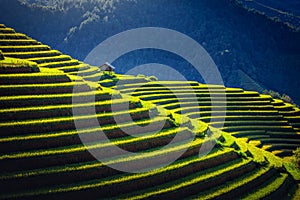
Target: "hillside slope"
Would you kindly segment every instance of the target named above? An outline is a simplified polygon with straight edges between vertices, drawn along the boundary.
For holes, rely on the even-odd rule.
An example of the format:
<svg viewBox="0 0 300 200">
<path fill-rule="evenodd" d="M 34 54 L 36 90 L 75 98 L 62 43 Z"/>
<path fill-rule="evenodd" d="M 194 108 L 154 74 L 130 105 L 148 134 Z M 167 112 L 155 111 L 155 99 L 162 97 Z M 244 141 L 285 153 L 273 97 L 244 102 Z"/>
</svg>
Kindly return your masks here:
<svg viewBox="0 0 300 200">
<path fill-rule="evenodd" d="M 212 94 L 220 95 L 225 93 L 227 99 L 232 99 L 225 108 L 229 111 L 244 102 L 257 102 L 269 117 L 267 121 L 260 121 L 262 127 L 279 119 L 269 126 L 285 140 L 298 135 L 296 126 L 299 119 L 299 109 L 292 105 L 287 105 L 268 96 L 262 96 L 254 92 L 245 92 L 240 89 L 225 88 L 221 86 L 206 85 L 195 82 L 154 82 L 144 77 L 137 77 L 114 74 L 107 74 L 98 69 L 73 59 L 3 25 L 0 25 L 0 49 L 5 57 L 1 62 L 0 87 L 1 96 L 0 141 L 0 199 L 38 199 L 111 198 L 128 198 L 133 199 L 156 198 L 196 198 L 200 199 L 225 198 L 279 198 L 292 197 L 297 187 L 298 179 L 287 171 L 281 158 L 234 137 L 204 122 L 204 118 L 193 118 L 189 112 L 183 112 L 184 108 L 193 110 L 195 106 L 191 101 L 181 109 L 177 109 L 176 102 L 189 97 L 187 88 L 192 88 L 201 101 L 193 103 L 206 104 L 207 120 L 210 115 L 208 88 L 214 89 Z M 124 167 L 129 166 L 137 172 L 144 173 L 134 173 L 118 170 L 120 166 Z M 109 152 L 100 163 L 95 156 L 100 152 Z M 288 147 L 298 147 L 299 137 L 294 137 L 292 141 Z M 252 123 L 251 117 L 233 116 L 242 119 L 245 124 Z M 127 151 L 127 154 L 121 154 L 112 148 L 117 147 Z M 172 95 L 172 91 L 183 90 L 175 99 Z M 170 94 L 160 85 L 167 85 L 172 89 Z M 288 124 L 287 116 L 293 116 L 294 124 Z M 169 163 L 169 159 L 178 156 L 175 162 Z M 9 57 L 24 59 L 24 64 L 17 60 Z M 264 118 L 259 109 L 255 114 Z M 245 109 L 244 113 L 253 113 L 250 109 Z M 104 135 L 112 142 L 106 143 Z M 211 150 L 207 147 L 216 143 Z M 199 152 L 203 154 L 209 153 L 205 156 L 199 156 Z M 153 90 L 156 95 L 152 97 Z M 157 107 L 154 103 L 162 105 Z"/>
</svg>

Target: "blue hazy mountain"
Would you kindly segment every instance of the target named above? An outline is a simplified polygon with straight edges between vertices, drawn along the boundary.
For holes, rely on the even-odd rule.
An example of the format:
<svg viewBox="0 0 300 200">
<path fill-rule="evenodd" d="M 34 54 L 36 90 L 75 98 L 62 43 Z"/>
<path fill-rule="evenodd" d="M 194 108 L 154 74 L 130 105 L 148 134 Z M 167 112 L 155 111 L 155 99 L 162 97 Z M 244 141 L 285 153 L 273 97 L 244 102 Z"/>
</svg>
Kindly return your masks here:
<svg viewBox="0 0 300 200">
<path fill-rule="evenodd" d="M 240 0 L 89 0 L 0 0 L 0 22 L 12 27 L 18 31 L 23 32 L 34 38 L 78 59 L 83 60 L 94 47 L 107 38 L 118 33 L 129 29 L 141 27 L 163 27 L 179 31 L 193 38 L 207 50 L 219 68 L 226 86 L 235 87 L 254 88 L 243 84 L 243 77 L 253 80 L 259 88 L 270 89 L 287 94 L 293 98 L 296 102 L 300 103 L 300 54 L 299 7 L 298 0 L 283 1 L 269 0 L 244 1 Z M 148 49 L 131 52 L 121 57 L 113 63 L 116 67 L 117 72 L 124 73 L 135 66 L 147 63 L 159 63 L 174 67 L 188 79 L 202 81 L 201 77 L 194 72 L 192 66 L 181 58 L 171 53 L 158 50 Z"/>
</svg>

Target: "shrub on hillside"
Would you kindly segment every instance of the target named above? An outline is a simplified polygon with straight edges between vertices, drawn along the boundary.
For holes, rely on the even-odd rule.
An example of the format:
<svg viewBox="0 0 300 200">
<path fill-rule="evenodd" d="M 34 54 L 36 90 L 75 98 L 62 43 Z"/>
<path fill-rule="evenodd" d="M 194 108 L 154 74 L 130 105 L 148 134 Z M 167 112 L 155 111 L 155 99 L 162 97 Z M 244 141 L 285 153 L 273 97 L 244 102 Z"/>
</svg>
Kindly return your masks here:
<svg viewBox="0 0 300 200">
<path fill-rule="evenodd" d="M 298 148 L 292 152 L 294 153 L 293 156 L 293 161 L 299 169 L 300 167 L 300 148 Z"/>
<path fill-rule="evenodd" d="M 272 98 L 281 99 L 281 97 L 279 93 L 272 90 L 264 90 L 263 93 L 266 94 L 270 95 Z"/>
<path fill-rule="evenodd" d="M 286 95 L 287 94 L 280 95 L 279 93 L 272 90 L 264 90 L 263 93 L 266 94 L 270 95 L 272 98 L 280 99 L 284 101 L 285 102 L 293 104 L 294 103 L 290 96 Z"/>
<path fill-rule="evenodd" d="M 289 103 L 293 104 L 294 102 L 291 98 L 291 97 L 285 94 L 283 94 L 281 98 L 282 100 L 288 103 Z"/>
</svg>

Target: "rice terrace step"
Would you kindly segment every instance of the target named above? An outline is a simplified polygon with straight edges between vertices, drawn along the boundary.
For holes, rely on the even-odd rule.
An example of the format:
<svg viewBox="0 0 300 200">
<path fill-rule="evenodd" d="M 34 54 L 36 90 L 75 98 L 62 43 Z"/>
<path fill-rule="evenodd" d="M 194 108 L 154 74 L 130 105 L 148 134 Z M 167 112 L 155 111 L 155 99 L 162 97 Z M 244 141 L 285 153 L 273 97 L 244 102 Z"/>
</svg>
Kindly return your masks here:
<svg viewBox="0 0 300 200">
<path fill-rule="evenodd" d="M 290 198 L 295 195 L 300 179 L 300 172 L 294 169 L 285 161 L 300 144 L 300 137 L 296 130 L 299 126 L 300 112 L 295 105 L 279 102 L 268 95 L 262 95 L 255 91 L 245 91 L 240 88 L 227 88 L 220 85 L 204 84 L 193 81 L 160 81 L 145 77 L 109 73 L 77 60 L 12 29 L 0 23 L 0 47 L 5 59 L 0 61 L 0 181 L 0 199 L 105 199 L 233 199 Z M 117 166 L 135 166 L 136 172 L 118 170 Z M 110 152 L 100 160 L 95 156 L 95 152 Z M 11 65 L 3 65 L 5 60 L 10 60 Z M 174 162 L 169 163 L 169 158 L 175 157 Z M 123 151 L 110 150 L 117 147 Z M 75 115 L 74 109 L 80 114 Z"/>
</svg>

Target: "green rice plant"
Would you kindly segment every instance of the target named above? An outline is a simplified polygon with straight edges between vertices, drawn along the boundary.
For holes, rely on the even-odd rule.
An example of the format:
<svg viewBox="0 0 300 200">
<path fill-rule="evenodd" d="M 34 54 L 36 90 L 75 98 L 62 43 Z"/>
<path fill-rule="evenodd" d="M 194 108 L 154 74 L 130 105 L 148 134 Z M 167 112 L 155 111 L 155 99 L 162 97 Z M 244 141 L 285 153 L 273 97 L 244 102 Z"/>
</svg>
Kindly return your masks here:
<svg viewBox="0 0 300 200">
<path fill-rule="evenodd" d="M 86 113 L 84 109 L 95 107 L 96 113 L 111 113 L 113 104 L 114 112 L 121 111 L 129 108 L 130 109 L 141 108 L 142 106 L 135 102 L 130 102 L 130 100 L 124 99 L 114 99 L 110 101 L 101 101 L 84 103 L 72 104 L 51 105 L 41 106 L 36 106 L 16 108 L 16 107 L 12 108 L 8 108 L 0 110 L 1 121 L 17 120 L 32 119 L 39 118 L 37 119 L 48 118 L 52 118 L 60 116 L 68 116 L 72 115 L 72 109 L 80 110 L 81 114 Z M 15 113 L 11 116 L 10 113 Z M 118 115 L 118 113 L 115 114 Z"/>
<path fill-rule="evenodd" d="M 71 75 L 84 76 L 94 75 L 92 74 L 98 73 L 100 76 L 100 71 L 98 67 L 90 67 L 89 69 L 83 70 L 82 69 L 76 72 L 72 72 L 68 73 Z"/>
<path fill-rule="evenodd" d="M 223 117 L 224 119 L 229 116 L 241 116 L 245 115 L 250 116 L 259 116 L 261 115 L 278 116 L 278 112 L 274 111 L 262 111 L 258 110 L 244 111 L 222 111 L 224 110 L 203 111 L 195 110 L 197 111 L 192 110 L 188 112 L 186 112 L 186 111 L 182 113 L 191 118 L 198 118 L 211 119 L 215 117 Z M 178 113 L 180 113 L 180 110 L 178 110 Z M 233 132 L 235 131 L 231 131 L 229 132 Z M 221 107 L 220 109 L 222 109 Z"/>
<path fill-rule="evenodd" d="M 5 58 L 6 59 L 0 60 L 0 72 L 4 74 L 23 73 L 39 72 L 39 69 L 37 65 L 33 62 L 22 60 L 21 59 L 9 58 L 5 57 Z"/>
<path fill-rule="evenodd" d="M 50 167 L 42 169 L 37 169 L 25 171 L 26 170 L 7 173 L 5 174 L 0 176 L 0 180 L 7 180 L 17 178 L 23 178 L 52 174 L 67 172 L 78 171 L 83 171 L 89 169 L 95 168 L 96 169 L 102 166 L 103 168 L 103 163 L 96 161 L 92 161 L 94 162 L 85 162 L 73 164 L 57 166 L 58 167 Z M 220 160 L 220 162 L 225 162 L 227 161 L 223 159 L 227 156 L 225 155 L 229 155 L 233 152 L 231 151 L 233 150 L 225 149 L 222 151 L 215 149 L 214 149 L 209 155 L 200 159 L 196 156 L 192 156 L 179 160 L 175 161 L 170 167 L 166 167 L 170 169 L 178 169 L 187 165 L 194 164 L 192 163 L 202 162 L 203 164 L 207 164 L 211 163 L 205 161 L 212 160 Z M 164 168 L 162 168 L 158 171 L 168 171 L 168 169 Z M 210 166 L 208 165 L 205 167 L 207 168 Z M 176 164 L 178 167 L 176 168 Z"/>
<path fill-rule="evenodd" d="M 222 125 L 226 127 L 237 126 L 245 126 L 252 125 L 256 126 L 257 125 L 274 126 L 284 126 L 289 124 L 285 121 L 277 121 L 259 120 L 242 120 L 242 119 L 238 121 L 229 121 L 226 117 L 226 121 L 224 123 L 223 121 L 217 122 L 214 121 L 214 122 L 209 123 L 210 125 L 215 126 Z"/>
<path fill-rule="evenodd" d="M 2 85 L 23 84 L 33 84 L 52 83 L 58 83 L 69 82 L 71 81 L 70 76 L 64 75 L 61 71 L 57 70 L 48 70 L 44 68 L 39 68 L 40 73 L 32 73 L 4 74 L 0 74 L 0 82 Z"/>
<path fill-rule="evenodd" d="M 94 160 L 94 158 L 86 151 L 87 147 L 80 145 L 73 145 L 73 146 L 57 148 L 53 149 L 45 150 L 39 150 L 28 152 L 23 152 L 18 154 L 24 158 L 27 157 L 27 159 L 21 159 L 21 157 L 11 157 L 13 154 L 9 157 L 7 155 L 0 157 L 2 158 L 6 157 L 4 161 L 2 166 L 0 166 L 2 171 L 12 170 L 18 170 L 19 166 L 14 164 L 17 163 L 22 164 L 22 169 L 42 168 L 43 167 L 53 165 L 71 164 L 75 162 L 82 162 Z M 149 149 L 142 151 L 138 154 L 134 156 L 129 157 L 125 155 L 115 155 L 114 157 L 110 157 L 105 160 L 101 160 L 107 165 L 112 165 L 120 163 L 127 163 L 131 162 L 133 164 L 135 163 L 141 165 L 140 167 L 144 168 L 151 167 L 149 164 L 142 166 L 145 162 L 142 161 L 145 159 L 154 159 L 158 156 L 162 156 L 167 154 L 171 154 L 182 151 L 184 149 L 191 149 L 194 155 L 198 152 L 193 150 L 201 145 L 201 140 L 198 140 L 192 143 L 190 140 L 184 140 L 170 145 L 169 144 L 168 148 L 161 149 L 160 147 Z M 95 151 L 100 148 L 104 150 L 114 144 L 105 142 L 100 142 L 93 144 L 91 143 L 88 148 Z M 35 161 L 33 166 L 32 162 L 28 162 L 29 157 L 31 161 Z M 152 163 L 154 168 L 159 163 Z M 54 160 L 45 159 L 52 157 Z M 160 162 L 164 162 L 163 158 Z M 44 156 L 49 155 L 46 157 Z"/>
<path fill-rule="evenodd" d="M 290 126 L 274 126 L 256 125 L 251 125 L 247 126 L 246 125 L 242 126 L 238 126 L 224 127 L 221 129 L 227 132 L 245 131 L 246 130 L 266 130 L 270 131 L 287 132 L 294 132 L 292 127 Z"/>
<path fill-rule="evenodd" d="M 0 39 L 28 39 L 28 38 L 25 34 L 17 33 L 0 33 Z"/>
<path fill-rule="evenodd" d="M 117 77 L 113 78 L 114 82 L 115 85 L 112 86 L 118 85 L 116 86 L 118 87 L 113 88 L 119 90 L 119 88 L 122 88 L 124 84 L 131 84 L 142 83 L 146 83 L 149 81 L 145 78 L 139 77 L 133 77 L 135 76 L 129 77 L 123 77 L 115 76 Z"/>
<path fill-rule="evenodd" d="M 79 98 L 85 95 L 86 97 L 95 96 L 95 101 L 102 101 L 111 100 L 112 95 L 111 91 L 106 90 L 108 89 L 104 89 L 102 90 L 96 90 L 81 92 L 72 93 L 50 94 L 29 95 L 9 96 L 1 96 L 0 99 L 2 108 L 7 108 L 16 107 L 30 107 L 33 105 L 37 106 L 50 105 L 72 104 L 72 98 L 76 98 L 78 103 L 82 102 L 86 103 L 86 101 L 87 100 Z M 117 98 L 120 96 L 118 94 L 114 94 L 114 97 Z"/>
<path fill-rule="evenodd" d="M 0 138 L 0 142 L 3 143 L 7 143 L 11 142 L 18 141 L 22 142 L 23 140 L 25 142 L 31 140 L 41 140 L 51 138 L 67 137 L 71 136 L 70 137 L 74 136 L 78 134 L 76 130 L 64 130 L 62 131 L 45 133 L 41 134 L 33 134 L 21 135 L 17 135 L 5 137 Z M 81 130 L 81 134 L 86 134 L 95 133 L 101 131 L 101 128 L 99 127 L 88 127 L 90 128 L 83 129 Z M 149 120 L 146 120 L 146 122 L 147 124 Z M 144 122 L 145 120 L 141 121 Z M 136 123 L 139 124 L 139 122 Z"/>
<path fill-rule="evenodd" d="M 110 87 L 115 85 L 118 80 L 115 78 L 111 79 L 107 79 L 99 81 L 99 84 L 104 87 Z M 100 76 L 98 75 L 97 75 L 98 77 Z"/>
<path fill-rule="evenodd" d="M 54 93 L 52 94 L 65 93 L 72 93 L 75 86 L 76 86 L 76 90 L 77 92 L 90 91 L 94 88 L 90 88 L 87 83 L 81 82 L 64 82 L 62 83 L 54 83 L 36 84 L 32 84 L 12 85 L 4 85 L 0 86 L 0 90 L 2 94 L 2 95 L 9 96 L 18 94 L 19 95 L 28 95 L 33 94 L 31 95 L 38 94 L 49 94 Z"/>
<path fill-rule="evenodd" d="M 164 104 L 166 109 L 173 109 L 181 107 L 185 108 L 188 107 L 198 107 L 196 106 L 204 107 L 208 107 L 212 105 L 212 102 L 210 101 L 198 101 L 198 99 L 197 99 L 193 101 L 192 101 L 176 102 L 172 102 Z M 214 106 L 223 106 L 225 105 L 229 107 L 229 108 L 233 107 L 234 108 L 240 106 L 238 107 L 249 106 L 253 106 L 253 107 L 257 106 L 261 106 L 265 105 L 269 106 L 269 102 L 259 101 L 247 102 L 249 101 L 241 102 L 231 102 L 222 101 L 218 102 L 213 102 Z"/>
<path fill-rule="evenodd" d="M 196 166 L 200 169 L 208 168 L 220 162 L 226 162 L 226 154 L 230 155 L 230 152 L 218 152 L 216 153 L 212 153 L 207 157 L 200 159 L 194 156 L 183 159 L 172 164 L 166 167 L 150 171 L 146 173 L 138 174 L 131 174 L 119 175 L 102 179 L 70 185 L 65 185 L 63 191 L 73 191 L 85 189 L 99 188 L 98 192 L 101 191 L 109 191 L 114 187 L 114 193 L 118 194 L 121 191 L 132 190 L 133 186 L 138 182 L 143 183 L 138 185 L 145 187 L 150 186 L 149 184 L 159 183 L 162 180 L 166 178 L 173 180 L 180 176 L 179 170 L 182 173 L 191 173 L 191 169 L 196 168 L 192 166 Z M 72 171 L 82 171 L 84 174 L 84 171 L 92 168 L 98 168 L 103 164 L 99 163 L 90 163 L 92 164 L 85 163 L 77 165 L 72 165 L 68 168 L 65 167 L 53 168 L 53 170 L 35 170 L 39 175 L 46 174 L 61 173 L 68 169 L 67 173 L 72 173 Z M 24 177 L 29 176 L 35 176 L 38 174 L 32 173 L 29 174 Z M 25 176 L 20 174 L 16 176 L 21 178 Z M 53 192 L 59 192 L 57 186 Z M 38 192 L 47 192 L 39 188 Z M 209 162 L 209 160 L 214 160 L 218 162 Z M 120 184 L 123 187 L 115 187 Z M 61 178 L 57 180 L 61 182 Z M 23 193 L 18 195 L 24 195 Z M 151 180 L 153 181 L 146 181 Z"/>
<path fill-rule="evenodd" d="M 82 76 L 81 76 L 84 80 L 93 82 L 97 82 L 99 79 L 100 78 L 101 79 L 102 74 L 100 73 L 93 73 L 95 74 L 84 76 L 86 75 Z M 100 84 L 99 85 L 100 87 Z"/>
<path fill-rule="evenodd" d="M 35 62 L 39 64 L 46 63 L 54 62 L 63 61 L 70 61 L 72 58 L 70 56 L 66 55 L 58 55 L 60 56 L 46 57 L 33 58 L 27 59 L 34 62 Z"/>
<path fill-rule="evenodd" d="M 268 178 L 269 178 L 269 176 L 274 174 L 274 171 L 269 168 L 260 168 L 249 172 L 225 184 L 215 187 L 203 192 L 198 192 L 200 193 L 196 195 L 191 197 L 193 199 L 197 199 L 202 200 L 218 198 L 237 198 L 237 197 L 242 195 L 247 192 L 254 187 L 251 186 L 254 185 L 254 186 L 258 184 L 257 182 L 262 182 Z"/>
<path fill-rule="evenodd" d="M 248 200 L 255 199 L 260 199 L 264 197 L 266 197 L 277 190 L 280 186 L 282 186 L 288 177 L 288 175 L 286 174 L 280 174 L 282 175 L 278 177 L 274 180 L 273 180 L 263 187 L 260 188 L 256 191 L 242 198 L 245 199 L 250 199 Z"/>
<path fill-rule="evenodd" d="M 198 86 L 179 86 L 181 87 L 175 86 L 164 86 L 162 85 L 154 87 L 141 87 L 140 88 L 141 84 L 126 84 L 124 85 L 118 86 L 118 90 L 122 91 L 124 93 L 128 93 L 130 94 L 136 91 L 136 92 L 147 91 L 153 91 L 158 90 L 167 91 L 171 90 L 171 91 L 175 89 L 180 90 L 188 90 L 193 89 L 195 90 L 202 87 Z M 148 84 L 150 83 L 146 83 L 146 85 Z"/>
<path fill-rule="evenodd" d="M 228 175 L 228 179 L 230 179 L 229 173 L 230 174 L 238 176 L 240 174 L 239 171 L 240 169 L 242 174 L 244 170 L 247 171 L 248 166 L 251 171 L 253 168 L 251 161 L 247 160 L 235 160 L 225 164 L 203 171 L 195 173 L 192 175 L 184 177 L 175 181 L 171 182 L 148 189 L 131 194 L 122 196 L 120 196 L 121 198 L 125 197 L 127 199 L 142 199 L 147 198 L 154 197 L 165 194 L 166 197 L 183 197 L 183 195 L 190 195 L 198 191 L 202 188 L 211 188 L 213 185 L 216 186 L 222 181 L 227 180 L 226 175 Z M 181 191 L 185 188 L 185 193 Z M 176 192 L 180 190 L 180 193 Z"/>
<path fill-rule="evenodd" d="M 249 131 L 247 130 L 243 130 L 245 131 L 231 132 L 231 135 L 237 138 L 249 138 L 249 137 L 251 138 L 252 136 L 256 137 L 254 136 L 266 137 L 264 136 L 269 137 L 270 137 L 269 133 L 263 130 L 253 130 Z"/>
<path fill-rule="evenodd" d="M 4 52 L 26 52 L 41 51 L 50 50 L 50 47 L 46 45 L 26 45 L 24 46 L 0 46 L 1 50 Z"/>
<path fill-rule="evenodd" d="M 123 90 L 130 89 L 134 88 L 135 89 L 139 88 L 140 90 L 150 88 L 158 88 L 165 87 L 169 88 L 176 87 L 191 87 L 198 86 L 200 85 L 196 82 L 192 82 L 186 81 L 187 82 L 173 81 L 156 81 L 158 82 L 152 81 L 154 82 L 146 82 L 148 83 L 143 82 L 133 83 L 129 83 L 123 84 L 118 86 L 118 90 Z"/>
<path fill-rule="evenodd" d="M 80 63 L 76 60 L 71 60 L 67 61 L 62 61 L 43 63 L 38 66 L 50 68 L 61 68 L 59 69 L 63 70 L 63 67 L 69 66 L 80 65 Z"/>
<path fill-rule="evenodd" d="M 3 46 L 14 46 L 29 45 L 36 45 L 41 44 L 35 40 L 29 39 L 1 39 L 0 41 L 0 45 Z"/>
<path fill-rule="evenodd" d="M 40 51 L 24 52 L 7 52 L 3 53 L 4 55 L 4 56 L 17 58 L 24 59 L 40 57 L 44 57 L 57 56 L 61 55 L 61 52 L 60 52 L 56 50 L 49 50 L 45 51 Z"/>
<path fill-rule="evenodd" d="M 202 93 L 200 94 L 206 93 L 214 95 L 215 93 L 234 94 L 243 93 L 243 90 L 239 89 L 232 90 L 226 89 L 209 89 L 211 90 L 200 88 L 202 87 L 189 86 L 191 87 L 186 86 L 180 87 L 168 87 L 163 86 L 159 87 L 147 87 L 137 88 L 135 91 L 134 88 L 121 90 L 123 92 L 127 92 L 129 91 L 130 93 L 138 96 L 143 95 L 147 95 L 161 93 L 176 93 L 174 94 L 183 93 L 193 93 L 197 94 Z"/>
<path fill-rule="evenodd" d="M 187 113 L 197 111 L 203 112 L 206 111 L 212 111 L 210 110 L 216 111 L 220 110 L 221 111 L 226 110 L 230 112 L 232 111 L 236 111 L 238 112 L 240 111 L 245 112 L 249 111 L 250 112 L 254 111 L 265 112 L 276 112 L 276 110 L 274 110 L 272 106 L 261 106 L 263 107 L 255 106 L 228 106 L 224 107 L 224 105 L 220 105 L 220 106 L 215 105 L 212 109 L 212 106 L 194 106 L 184 107 L 180 107 L 176 109 L 173 109 L 174 112 L 184 111 L 184 113 Z"/>
<path fill-rule="evenodd" d="M 296 144 L 300 145 L 300 141 L 298 139 L 280 138 L 273 138 L 267 137 L 269 138 L 264 138 L 260 139 L 261 143 L 264 144 L 270 144 L 283 143 L 283 142 L 287 144 Z"/>
<path fill-rule="evenodd" d="M 0 129 L 4 132 L 3 135 L 10 134 L 20 134 L 22 129 L 26 128 L 27 133 L 37 132 L 42 133 L 43 131 L 52 130 L 75 129 L 74 120 L 79 121 L 85 122 L 85 126 L 89 125 L 91 121 L 89 120 L 96 117 L 101 125 L 113 123 L 113 118 L 117 116 L 119 117 L 119 120 L 125 120 L 125 122 L 130 119 L 127 117 L 122 117 L 123 115 L 127 116 L 129 113 L 133 119 L 146 118 L 148 115 L 149 109 L 145 108 L 137 108 L 129 111 L 125 110 L 117 112 L 111 113 L 101 113 L 94 115 L 87 113 L 86 115 L 76 116 L 60 116 L 48 118 L 32 119 L 18 121 L 0 122 Z M 9 128 L 9 132 L 5 133 L 6 132 Z M 121 122 L 124 123 L 124 121 Z"/>
<path fill-rule="evenodd" d="M 9 28 L 1 28 L 0 26 L 0 33 L 17 33 L 13 30 L 15 29 Z"/>
<path fill-rule="evenodd" d="M 150 100 L 150 101 L 159 99 L 164 98 L 177 98 L 182 99 L 182 98 L 186 99 L 188 98 L 195 99 L 199 98 L 204 100 L 204 98 L 211 99 L 211 94 L 207 93 L 181 93 L 177 94 L 169 93 L 163 94 L 165 93 L 159 93 L 157 94 L 147 95 L 143 95 L 143 94 L 139 96 L 141 99 Z M 248 99 L 246 100 L 252 99 L 252 98 L 257 96 L 257 94 L 254 92 L 250 94 L 243 94 L 245 93 L 238 94 L 240 93 L 234 94 L 236 93 L 226 95 L 226 99 L 229 100 L 234 99 L 236 102 L 239 98 L 243 97 L 242 98 L 246 97 Z M 213 99 L 220 98 L 224 100 L 224 93 L 216 93 L 212 94 L 214 95 Z M 260 100 L 262 99 L 258 96 L 258 99 Z"/>
<path fill-rule="evenodd" d="M 76 64 L 74 65 L 66 66 L 55 68 L 50 68 L 53 69 L 57 69 L 69 74 L 69 73 L 74 72 L 76 72 L 82 70 L 86 70 L 90 68 L 89 65 L 83 64 Z"/>
</svg>

